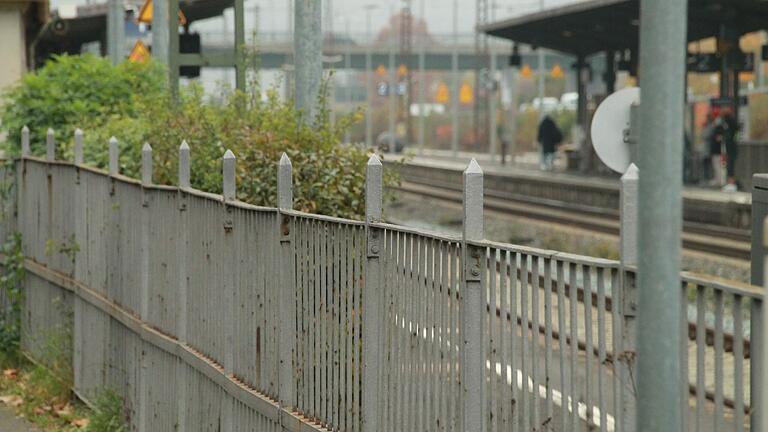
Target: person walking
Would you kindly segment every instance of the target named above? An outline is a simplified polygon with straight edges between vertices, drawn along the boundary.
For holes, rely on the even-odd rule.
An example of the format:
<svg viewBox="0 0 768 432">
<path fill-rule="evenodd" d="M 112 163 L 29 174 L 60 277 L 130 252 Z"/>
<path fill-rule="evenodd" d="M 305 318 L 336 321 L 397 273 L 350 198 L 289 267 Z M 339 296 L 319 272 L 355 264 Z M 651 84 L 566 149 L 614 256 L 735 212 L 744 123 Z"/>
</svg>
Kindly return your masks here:
<svg viewBox="0 0 768 432">
<path fill-rule="evenodd" d="M 715 178 L 715 168 L 712 161 L 717 158 L 718 164 L 720 157 L 719 144 L 714 145 L 715 135 L 715 119 L 713 114 L 710 110 L 707 114 L 702 130 L 702 138 L 704 146 L 704 155 L 702 159 L 702 180 L 706 182 L 712 182 Z M 713 147 L 717 147 L 717 153 L 713 153 Z"/>
<path fill-rule="evenodd" d="M 738 124 L 732 110 L 727 110 L 723 115 L 723 142 L 726 154 L 726 172 L 727 178 L 725 186 L 723 186 L 723 191 L 730 192 L 734 192 L 738 190 L 738 185 L 735 176 L 735 165 L 738 154 L 737 142 Z"/>
<path fill-rule="evenodd" d="M 541 153 L 541 159 L 540 166 L 543 171 L 550 171 L 553 169 L 554 155 L 558 145 L 562 142 L 563 138 L 562 133 L 554 121 L 549 115 L 545 115 L 540 124 L 538 129 L 537 140 L 539 144 Z"/>
</svg>

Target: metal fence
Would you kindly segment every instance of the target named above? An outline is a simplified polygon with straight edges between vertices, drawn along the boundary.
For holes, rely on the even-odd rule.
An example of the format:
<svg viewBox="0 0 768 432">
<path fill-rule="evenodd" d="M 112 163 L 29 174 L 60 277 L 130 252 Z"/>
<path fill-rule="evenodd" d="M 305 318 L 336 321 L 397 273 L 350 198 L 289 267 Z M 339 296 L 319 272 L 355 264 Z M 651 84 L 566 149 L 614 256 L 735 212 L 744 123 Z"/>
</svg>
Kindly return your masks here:
<svg viewBox="0 0 768 432">
<path fill-rule="evenodd" d="M 55 142 L 50 137 L 46 159 L 31 157 L 27 145 L 13 172 L 17 219 L 4 221 L 0 229 L 22 231 L 28 271 L 22 347 L 34 356 L 42 354 L 47 334 L 73 321 L 75 390 L 86 401 L 108 386 L 124 397 L 131 430 L 308 430 L 373 431 L 634 430 L 635 396 L 635 275 L 633 259 L 637 178 L 623 178 L 623 263 L 493 242 L 482 239 L 482 170 L 473 162 L 465 173 L 464 235 L 459 239 L 382 222 L 382 166 L 374 155 L 367 166 L 367 220 L 352 221 L 292 211 L 291 164 L 284 156 L 278 168 L 278 208 L 257 207 L 235 200 L 234 154 L 225 154 L 223 195 L 202 192 L 189 187 L 189 146 L 180 146 L 179 186 L 152 185 L 152 148 L 144 147 L 141 182 L 118 174 L 116 140 L 110 143 L 110 173 L 83 166 L 80 140 L 76 140 L 75 163 L 53 160 Z M 756 287 L 683 273 L 680 291 L 685 309 L 679 333 L 686 345 L 680 362 L 690 380 L 680 383 L 680 406 L 690 431 L 748 430 L 758 415 L 750 411 L 759 389 L 762 294 Z"/>
</svg>

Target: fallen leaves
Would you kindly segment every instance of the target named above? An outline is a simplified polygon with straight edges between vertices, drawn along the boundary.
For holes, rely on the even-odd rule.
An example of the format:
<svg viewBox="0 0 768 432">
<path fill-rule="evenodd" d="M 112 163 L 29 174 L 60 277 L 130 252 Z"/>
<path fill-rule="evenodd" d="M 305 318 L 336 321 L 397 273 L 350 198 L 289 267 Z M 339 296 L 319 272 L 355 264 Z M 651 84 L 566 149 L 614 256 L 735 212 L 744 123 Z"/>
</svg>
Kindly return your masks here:
<svg viewBox="0 0 768 432">
<path fill-rule="evenodd" d="M 87 418 L 79 418 L 71 421 L 70 424 L 79 428 L 83 428 L 88 426 L 90 422 L 91 421 Z"/>
<path fill-rule="evenodd" d="M 0 403 L 2 403 L 6 405 L 14 407 L 18 407 L 24 403 L 24 402 L 23 398 L 17 395 L 6 395 L 4 396 L 0 396 Z"/>
<path fill-rule="evenodd" d="M 4 370 L 3 371 L 3 377 L 10 380 L 15 380 L 18 376 L 18 369 L 6 369 Z"/>
</svg>

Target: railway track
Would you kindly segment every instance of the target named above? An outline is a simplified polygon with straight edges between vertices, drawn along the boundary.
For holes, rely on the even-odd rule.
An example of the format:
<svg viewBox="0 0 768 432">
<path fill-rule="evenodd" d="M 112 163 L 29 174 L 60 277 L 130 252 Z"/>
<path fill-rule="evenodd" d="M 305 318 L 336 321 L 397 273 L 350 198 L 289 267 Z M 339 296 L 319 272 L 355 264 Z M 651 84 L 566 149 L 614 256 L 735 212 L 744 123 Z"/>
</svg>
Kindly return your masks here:
<svg viewBox="0 0 768 432">
<path fill-rule="evenodd" d="M 580 228 L 586 230 L 619 236 L 619 223 L 617 211 L 547 199 L 538 198 L 506 193 L 485 188 L 485 209 L 490 212 L 523 217 Z M 685 249 L 692 251 L 747 261 L 750 260 L 751 242 L 749 230 L 685 221 L 683 225 L 682 242 Z M 420 178 L 407 180 L 394 190 L 459 204 L 462 202 L 462 190 L 453 184 Z"/>
</svg>

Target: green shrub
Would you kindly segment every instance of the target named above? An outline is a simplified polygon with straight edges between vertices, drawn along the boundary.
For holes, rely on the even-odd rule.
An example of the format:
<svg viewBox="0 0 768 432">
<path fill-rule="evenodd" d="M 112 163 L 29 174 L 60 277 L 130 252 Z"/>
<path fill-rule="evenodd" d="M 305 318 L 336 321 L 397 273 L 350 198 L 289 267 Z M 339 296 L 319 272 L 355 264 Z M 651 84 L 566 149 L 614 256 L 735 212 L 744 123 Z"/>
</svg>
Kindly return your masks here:
<svg viewBox="0 0 768 432">
<path fill-rule="evenodd" d="M 318 102 L 321 106 L 320 115 L 309 124 L 303 121 L 302 113 L 296 111 L 291 101 L 281 101 L 275 88 L 268 90 L 263 101 L 257 88 L 252 93 L 232 92 L 219 95 L 219 103 L 206 102 L 202 90 L 196 86 L 189 86 L 183 92 L 179 102 L 174 103 L 166 96 L 153 100 L 144 99 L 139 102 L 138 114 L 133 117 L 115 115 L 108 118 L 102 125 L 86 129 L 84 144 L 85 161 L 102 168 L 108 167 L 108 139 L 114 135 L 120 142 L 120 171 L 128 176 L 139 177 L 141 148 L 144 142 L 152 144 L 154 160 L 154 182 L 161 184 L 177 184 L 178 146 L 185 139 L 191 148 L 191 184 L 197 189 L 219 193 L 221 189 L 222 175 L 221 159 L 226 149 L 231 149 L 237 157 L 238 198 L 251 204 L 275 206 L 276 202 L 276 163 L 285 151 L 293 163 L 295 208 L 303 211 L 340 217 L 361 218 L 364 214 L 365 165 L 369 156 L 365 149 L 340 145 L 340 140 L 347 128 L 361 117 L 359 113 L 337 118 L 335 123 L 329 122 L 324 95 Z M 391 184 L 394 180 L 391 176 L 386 183 Z"/>
<path fill-rule="evenodd" d="M 237 155 L 238 199 L 257 205 L 276 205 L 276 164 L 282 152 L 286 152 L 293 162 L 295 207 L 300 210 L 340 217 L 359 218 L 364 215 L 364 190 L 365 164 L 369 155 L 363 148 L 340 146 L 341 138 L 353 123 L 360 120 L 361 112 L 339 117 L 335 122 L 330 122 L 326 87 L 318 99 L 319 115 L 307 123 L 290 101 L 282 101 L 274 88 L 263 93 L 256 82 L 252 82 L 248 93 L 225 90 L 207 99 L 199 86 L 193 84 L 181 89 L 180 101 L 172 101 L 168 92 L 162 85 L 161 69 L 151 62 L 141 65 L 126 62 L 114 67 L 106 60 L 89 55 L 57 57 L 39 71 L 28 75 L 6 95 L 6 109 L 2 113 L 3 128 L 10 134 L 6 149 L 12 154 L 18 154 L 20 128 L 26 123 L 31 129 L 33 154 L 42 155 L 46 129 L 53 126 L 60 143 L 58 157 L 71 160 L 72 135 L 76 127 L 83 129 L 85 162 L 105 169 L 108 164 L 108 139 L 114 135 L 120 142 L 120 169 L 122 174 L 139 178 L 142 144 L 149 141 L 154 150 L 154 181 L 160 184 L 176 184 L 178 148 L 183 139 L 191 146 L 191 180 L 194 188 L 217 193 L 221 191 L 221 157 L 227 148 Z M 389 176 L 385 183 L 392 184 L 395 177 Z"/>
<path fill-rule="evenodd" d="M 135 101 L 140 97 L 155 97 L 163 92 L 163 70 L 152 62 L 143 64 L 128 62 L 113 66 L 108 59 L 87 54 L 75 56 L 64 55 L 55 57 L 39 70 L 24 76 L 18 84 L 10 88 L 3 96 L 4 103 L 0 117 L 3 130 L 9 134 L 3 149 L 9 154 L 18 155 L 20 151 L 20 130 L 25 125 L 29 126 L 32 150 L 36 154 L 43 154 L 47 128 L 53 128 L 58 142 L 62 142 L 58 156 L 67 155 L 74 129 L 86 123 L 95 124 L 112 115 L 129 117 L 137 114 Z"/>
</svg>

